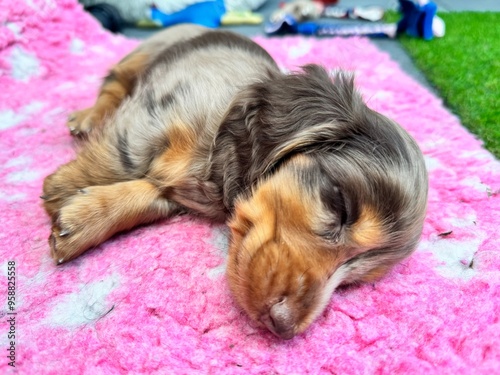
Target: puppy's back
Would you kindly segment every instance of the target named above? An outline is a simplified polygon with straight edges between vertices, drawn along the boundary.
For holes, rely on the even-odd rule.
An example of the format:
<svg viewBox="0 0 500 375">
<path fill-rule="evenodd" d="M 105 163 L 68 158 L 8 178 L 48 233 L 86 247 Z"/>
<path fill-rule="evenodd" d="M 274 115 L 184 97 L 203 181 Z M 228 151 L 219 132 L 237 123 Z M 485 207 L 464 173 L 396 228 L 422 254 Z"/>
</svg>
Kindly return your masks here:
<svg viewBox="0 0 500 375">
<path fill-rule="evenodd" d="M 154 55 L 139 79 L 137 87 L 131 97 L 124 101 L 118 110 L 110 130 L 114 138 L 127 145 L 128 158 L 135 167 L 134 174 L 138 176 L 148 171 L 151 162 L 166 145 L 173 143 L 172 134 L 180 132 L 190 138 L 191 145 L 197 155 L 207 155 L 219 126 L 235 95 L 250 84 L 267 80 L 273 75 L 279 72 L 277 65 L 267 52 L 249 39 L 226 31 L 216 31 L 190 25 L 183 25 L 168 30 L 148 41 L 136 51 L 140 53 L 148 51 Z M 172 39 L 178 41 L 172 44 Z"/>
</svg>

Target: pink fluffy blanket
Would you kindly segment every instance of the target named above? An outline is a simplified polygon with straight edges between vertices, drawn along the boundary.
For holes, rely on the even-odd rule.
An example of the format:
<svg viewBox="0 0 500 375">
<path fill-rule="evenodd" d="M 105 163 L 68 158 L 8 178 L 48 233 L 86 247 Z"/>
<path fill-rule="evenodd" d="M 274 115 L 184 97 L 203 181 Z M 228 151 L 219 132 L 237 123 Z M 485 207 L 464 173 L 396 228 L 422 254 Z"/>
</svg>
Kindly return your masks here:
<svg viewBox="0 0 500 375">
<path fill-rule="evenodd" d="M 396 373 L 435 374 L 495 373 L 500 367 L 500 237 L 500 165 L 443 105 L 441 101 L 403 73 L 397 65 L 364 38 L 310 40 L 302 37 L 258 40 L 286 70 L 314 61 L 332 69 L 342 67 L 356 71 L 358 86 L 371 107 L 397 120 L 417 139 L 425 155 L 430 176 L 429 209 L 422 240 L 415 254 L 378 283 L 337 290 L 324 314 L 305 333 L 285 342 L 252 325 L 231 299 L 224 275 L 227 252 L 227 229 L 186 216 L 148 226 L 118 236 L 67 265 L 56 267 L 48 254 L 49 221 L 39 201 L 43 178 L 74 157 L 73 143 L 64 122 L 70 111 L 91 105 L 108 67 L 138 43 L 108 34 L 73 0 L 50 1 L 20 0 L 0 3 L 0 225 L 0 289 L 1 293 L 0 338 L 0 373 L 44 374 L 201 373 L 228 374 L 392 374 Z M 15 290 L 8 301 L 9 279 L 15 272 Z"/>
</svg>

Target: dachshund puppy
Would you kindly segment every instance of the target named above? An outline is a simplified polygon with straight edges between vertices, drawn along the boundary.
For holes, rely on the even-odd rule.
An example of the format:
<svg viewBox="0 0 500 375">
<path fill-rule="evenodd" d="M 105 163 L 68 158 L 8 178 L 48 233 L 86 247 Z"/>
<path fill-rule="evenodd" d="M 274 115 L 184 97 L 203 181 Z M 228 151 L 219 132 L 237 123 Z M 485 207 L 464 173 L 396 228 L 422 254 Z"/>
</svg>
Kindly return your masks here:
<svg viewBox="0 0 500 375">
<path fill-rule="evenodd" d="M 119 232 L 184 211 L 227 222 L 231 230 L 231 237 L 227 273 L 230 288 L 237 302 L 251 317 L 281 338 L 288 339 L 305 330 L 324 310 L 335 288 L 340 284 L 375 281 L 414 250 L 421 234 L 426 208 L 428 182 L 422 155 L 414 140 L 396 123 L 367 107 L 353 87 L 353 76 L 341 71 L 330 76 L 318 65 L 306 65 L 300 73 L 282 74 L 267 52 L 248 39 L 225 31 L 215 31 L 189 25 L 181 25 L 162 32 L 144 43 L 114 67 L 104 81 L 95 106 L 72 115 L 67 125 L 73 134 L 85 139 L 76 159 L 62 166 L 44 181 L 44 206 L 52 221 L 52 232 L 48 241 L 56 263 L 67 262 Z"/>
</svg>

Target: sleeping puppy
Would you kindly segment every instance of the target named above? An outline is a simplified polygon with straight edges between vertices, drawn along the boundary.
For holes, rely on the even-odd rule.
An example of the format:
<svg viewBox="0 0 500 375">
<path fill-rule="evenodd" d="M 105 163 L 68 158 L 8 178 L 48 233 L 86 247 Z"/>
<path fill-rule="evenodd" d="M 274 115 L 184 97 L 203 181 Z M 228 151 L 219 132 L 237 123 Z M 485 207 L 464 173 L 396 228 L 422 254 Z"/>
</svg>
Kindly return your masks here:
<svg viewBox="0 0 500 375">
<path fill-rule="evenodd" d="M 414 140 L 396 123 L 367 107 L 353 87 L 353 77 L 341 71 L 330 76 L 320 66 L 308 65 L 299 73 L 284 75 L 266 51 L 248 39 L 225 31 L 214 31 L 191 25 L 181 25 L 162 32 L 144 43 L 114 67 L 104 81 L 94 107 L 74 113 L 67 124 L 73 134 L 85 139 L 76 159 L 62 166 L 44 181 L 44 206 L 53 223 L 49 242 L 52 255 L 57 263 L 67 262 L 119 232 L 184 211 L 200 214 L 215 220 L 229 222 L 231 237 L 227 273 L 230 288 L 237 302 L 253 320 L 261 323 L 277 336 L 288 339 L 305 330 L 324 310 L 335 288 L 340 284 L 375 281 L 415 249 L 421 233 L 426 208 L 427 178 L 422 155 Z"/>
</svg>

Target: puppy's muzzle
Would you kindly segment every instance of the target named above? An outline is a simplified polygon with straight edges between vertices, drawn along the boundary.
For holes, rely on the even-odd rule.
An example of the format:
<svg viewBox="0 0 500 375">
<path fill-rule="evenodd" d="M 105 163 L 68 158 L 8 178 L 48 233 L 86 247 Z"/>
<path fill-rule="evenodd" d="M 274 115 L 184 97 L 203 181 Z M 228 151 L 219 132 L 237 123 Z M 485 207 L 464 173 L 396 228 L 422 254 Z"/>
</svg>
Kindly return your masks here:
<svg viewBox="0 0 500 375">
<path fill-rule="evenodd" d="M 279 337 L 283 339 L 292 339 L 295 335 L 295 318 L 293 313 L 287 303 L 286 298 L 285 298 L 280 301 L 274 304 L 269 310 L 269 312 L 261 316 L 261 322 L 274 334 Z"/>
</svg>

